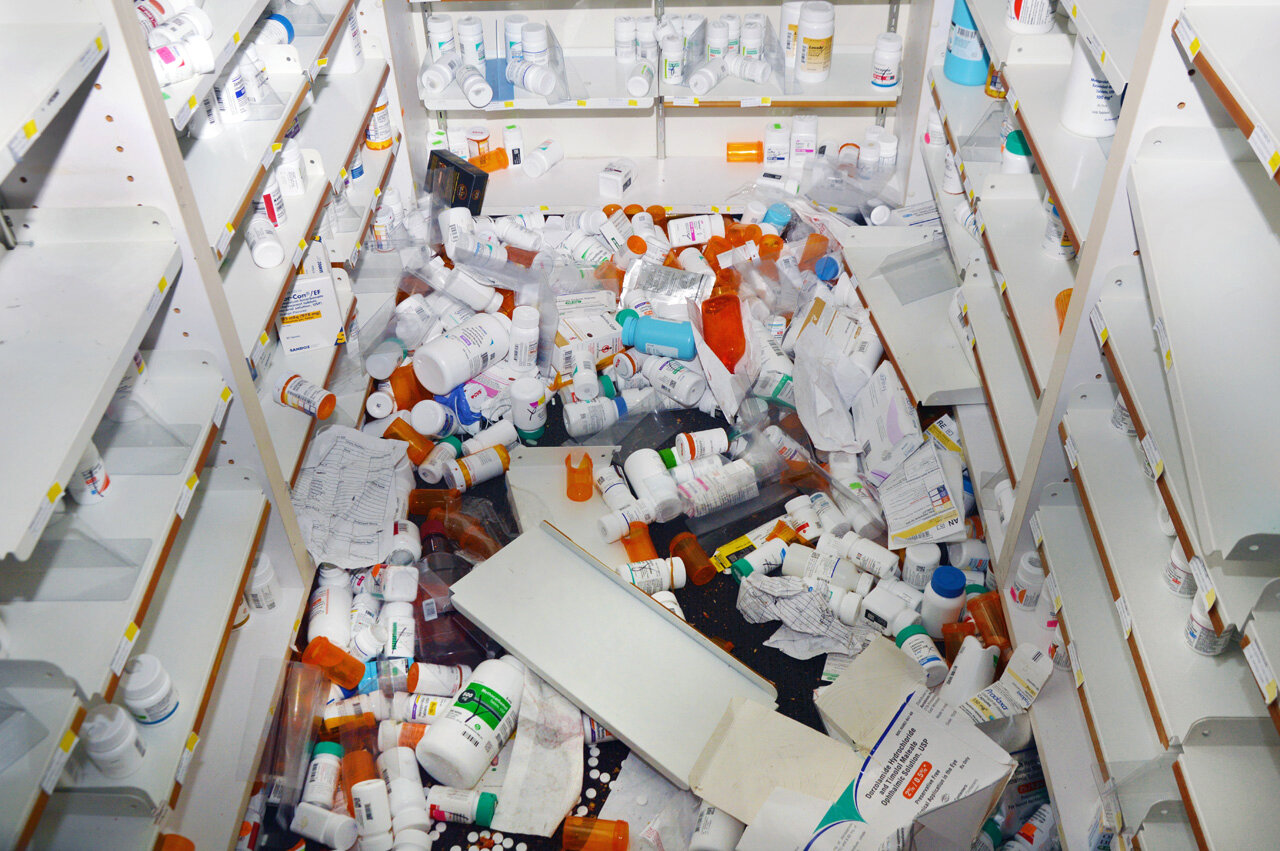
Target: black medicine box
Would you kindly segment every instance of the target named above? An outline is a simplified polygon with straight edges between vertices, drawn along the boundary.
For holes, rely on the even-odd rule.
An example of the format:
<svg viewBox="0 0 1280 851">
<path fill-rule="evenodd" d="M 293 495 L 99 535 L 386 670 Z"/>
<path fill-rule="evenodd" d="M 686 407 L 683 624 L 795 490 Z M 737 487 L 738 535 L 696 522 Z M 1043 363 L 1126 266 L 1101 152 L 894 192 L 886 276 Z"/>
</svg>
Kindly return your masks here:
<svg viewBox="0 0 1280 851">
<path fill-rule="evenodd" d="M 489 176 L 485 171 L 446 150 L 436 149 L 430 152 L 427 179 L 433 198 L 452 207 L 466 207 L 474 215 L 480 215 Z"/>
</svg>

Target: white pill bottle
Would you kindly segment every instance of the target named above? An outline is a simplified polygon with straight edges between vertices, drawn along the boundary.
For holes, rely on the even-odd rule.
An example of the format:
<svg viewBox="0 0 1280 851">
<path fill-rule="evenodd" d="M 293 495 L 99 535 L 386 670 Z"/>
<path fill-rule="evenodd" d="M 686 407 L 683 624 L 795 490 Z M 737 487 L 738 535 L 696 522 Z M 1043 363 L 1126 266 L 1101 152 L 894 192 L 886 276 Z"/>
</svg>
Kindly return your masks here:
<svg viewBox="0 0 1280 851">
<path fill-rule="evenodd" d="M 509 655 L 481 663 L 448 710 L 430 726 L 416 747 L 416 757 L 429 774 L 438 782 L 449 787 L 469 789 L 475 786 L 495 756 L 508 741 L 516 725 L 523 690 L 525 666 L 518 659 Z"/>
</svg>

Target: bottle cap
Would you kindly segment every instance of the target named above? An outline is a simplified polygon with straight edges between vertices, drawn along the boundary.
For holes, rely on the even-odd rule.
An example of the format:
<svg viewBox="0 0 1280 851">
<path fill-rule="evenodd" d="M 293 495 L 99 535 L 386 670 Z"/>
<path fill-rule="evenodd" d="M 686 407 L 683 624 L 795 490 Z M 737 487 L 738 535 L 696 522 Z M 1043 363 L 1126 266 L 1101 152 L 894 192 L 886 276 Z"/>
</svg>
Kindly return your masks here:
<svg viewBox="0 0 1280 851">
<path fill-rule="evenodd" d="M 661 457 L 667 469 L 671 469 L 678 466 L 678 461 L 672 448 L 664 448 L 657 451 L 660 457 Z"/>
<path fill-rule="evenodd" d="M 920 613 L 910 608 L 904 608 L 896 614 L 889 624 L 889 633 L 896 635 L 904 629 L 912 625 L 919 624 L 923 621 Z"/>
<path fill-rule="evenodd" d="M 496 812 L 497 798 L 493 793 L 484 792 L 479 795 L 479 800 L 476 806 L 476 812 L 475 823 L 482 827 L 489 827 Z"/>
<path fill-rule="evenodd" d="M 614 398 L 618 396 L 618 391 L 612 379 L 607 375 L 600 375 L 598 380 L 600 385 L 601 391 L 606 398 Z"/>
<path fill-rule="evenodd" d="M 836 611 L 838 619 L 844 624 L 848 626 L 854 625 L 861 610 L 864 594 L 851 591 L 845 594 L 841 600 Z"/>
<path fill-rule="evenodd" d="M 954 567 L 944 565 L 937 568 L 931 577 L 930 584 L 934 592 L 945 598 L 952 598 L 960 596 L 965 591 L 966 579 L 962 571 Z"/>
<path fill-rule="evenodd" d="M 544 425 L 536 429 L 529 431 L 520 429 L 516 429 L 517 433 L 522 440 L 528 442 L 536 442 L 545 434 L 546 426 Z"/>
<path fill-rule="evenodd" d="M 966 585 L 964 591 L 966 597 L 973 595 L 987 593 L 989 589 L 984 585 L 973 583 Z"/>
<path fill-rule="evenodd" d="M 323 741 L 317 743 L 313 750 L 313 757 L 327 754 L 340 758 L 344 755 L 344 750 L 341 744 L 336 742 L 331 742 Z"/>
<path fill-rule="evenodd" d="M 626 327 L 628 320 L 638 318 L 639 315 L 634 309 L 626 308 L 617 312 L 615 316 L 615 321 L 618 325 L 623 326 L 623 345 L 633 345 L 627 340 L 634 337 L 634 330 L 629 335 Z"/>
<path fill-rule="evenodd" d="M 814 270 L 816 275 L 820 280 L 827 281 L 832 281 L 837 279 L 839 275 L 839 264 L 832 258 L 828 256 L 824 256 L 818 260 L 815 264 Z"/>
<path fill-rule="evenodd" d="M 754 572 L 754 567 L 745 559 L 738 559 L 731 563 L 731 569 L 735 577 L 740 581 Z"/>
<path fill-rule="evenodd" d="M 1011 154 L 1025 157 L 1030 155 L 1030 150 L 1022 130 L 1014 130 L 1007 135 L 1005 142 L 1006 150 Z"/>
<path fill-rule="evenodd" d="M 1000 847 L 1003 841 L 1003 836 L 1000 828 L 994 819 L 989 819 L 982 825 L 982 832 L 990 838 L 993 847 Z"/>
<path fill-rule="evenodd" d="M 273 14 L 268 16 L 266 20 L 270 21 L 274 21 L 280 24 L 285 30 L 287 38 L 287 43 L 292 43 L 295 36 L 295 31 L 293 26 L 289 19 L 285 16 L 280 14 Z"/>
<path fill-rule="evenodd" d="M 915 635 L 928 635 L 927 631 L 920 625 L 913 624 L 905 627 L 898 631 L 895 642 L 900 649 L 907 639 Z"/>
<path fill-rule="evenodd" d="M 673 556 L 668 560 L 671 566 L 672 576 L 672 588 L 677 589 L 683 588 L 687 583 L 687 571 L 683 559 L 677 556 Z"/>
</svg>

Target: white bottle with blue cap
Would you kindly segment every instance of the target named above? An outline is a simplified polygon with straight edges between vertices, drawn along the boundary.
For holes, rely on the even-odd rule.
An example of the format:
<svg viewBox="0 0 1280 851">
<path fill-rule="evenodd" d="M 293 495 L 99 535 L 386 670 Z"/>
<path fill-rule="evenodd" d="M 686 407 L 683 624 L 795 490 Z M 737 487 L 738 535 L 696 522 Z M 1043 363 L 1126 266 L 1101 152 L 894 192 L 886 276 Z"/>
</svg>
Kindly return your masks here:
<svg viewBox="0 0 1280 851">
<path fill-rule="evenodd" d="M 964 606 L 964 589 L 966 582 L 965 574 L 957 568 L 947 565 L 943 565 L 936 568 L 924 593 L 921 609 L 922 623 L 929 635 L 936 639 L 942 639 L 942 628 L 944 624 L 958 622 Z"/>
</svg>

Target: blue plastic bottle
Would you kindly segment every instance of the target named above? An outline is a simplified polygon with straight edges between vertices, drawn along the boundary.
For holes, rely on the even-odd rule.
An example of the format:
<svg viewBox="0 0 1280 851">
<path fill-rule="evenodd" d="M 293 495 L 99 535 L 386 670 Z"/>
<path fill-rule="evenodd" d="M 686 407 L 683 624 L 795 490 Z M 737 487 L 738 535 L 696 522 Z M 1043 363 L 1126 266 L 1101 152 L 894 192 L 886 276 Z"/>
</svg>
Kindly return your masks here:
<svg viewBox="0 0 1280 851">
<path fill-rule="evenodd" d="M 786 204 L 780 203 L 774 203 L 768 207 L 764 216 L 762 222 L 773 225 L 781 233 L 787 226 L 790 222 L 792 217 L 792 211 Z"/>
<path fill-rule="evenodd" d="M 622 327 L 622 342 L 624 346 L 633 346 L 646 354 L 664 356 L 686 361 L 696 358 L 696 349 L 692 326 L 689 321 L 677 322 L 639 315 L 633 310 L 625 309 L 618 312 L 615 319 Z"/>
<path fill-rule="evenodd" d="M 481 415 L 473 410 L 467 397 L 465 381 L 463 385 L 459 385 L 446 394 L 436 396 L 434 399 L 454 414 L 462 425 L 473 425 L 481 420 Z"/>
<path fill-rule="evenodd" d="M 953 9 L 944 65 L 944 73 L 947 78 L 961 85 L 978 86 L 985 83 L 990 61 L 986 48 L 982 43 L 974 20 L 965 0 L 955 0 Z"/>
</svg>

